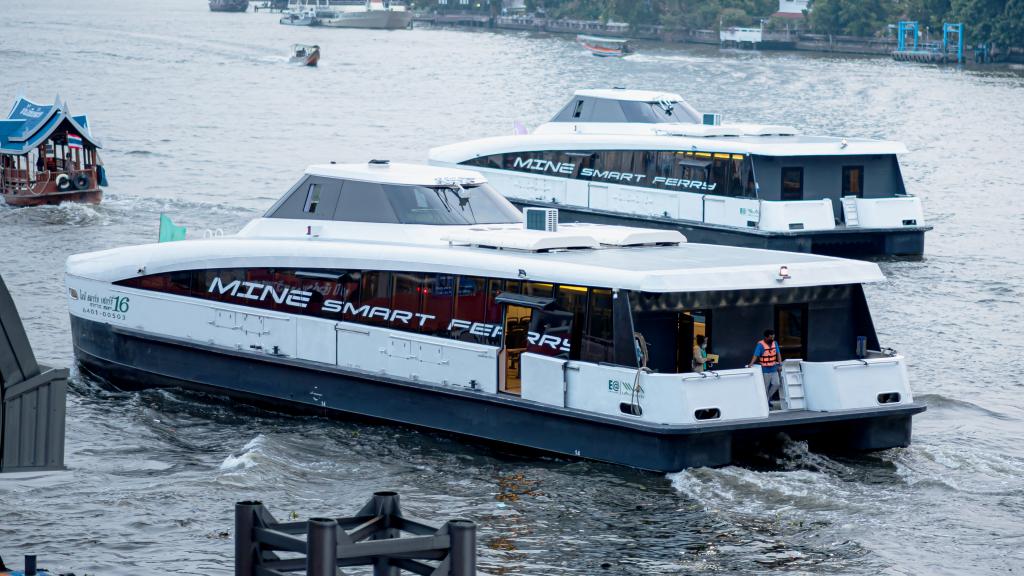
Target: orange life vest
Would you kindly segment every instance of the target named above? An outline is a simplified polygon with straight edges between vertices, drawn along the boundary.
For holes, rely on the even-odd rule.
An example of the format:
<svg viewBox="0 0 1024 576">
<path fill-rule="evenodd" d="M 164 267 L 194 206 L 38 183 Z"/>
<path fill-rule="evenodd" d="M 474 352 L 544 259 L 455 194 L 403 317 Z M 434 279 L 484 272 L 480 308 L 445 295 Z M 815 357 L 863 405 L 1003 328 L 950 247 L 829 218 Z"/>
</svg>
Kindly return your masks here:
<svg viewBox="0 0 1024 576">
<path fill-rule="evenodd" d="M 773 341 L 770 345 L 764 340 L 762 340 L 758 343 L 762 346 L 763 350 L 758 362 L 764 367 L 773 367 L 779 363 L 777 341 Z"/>
</svg>

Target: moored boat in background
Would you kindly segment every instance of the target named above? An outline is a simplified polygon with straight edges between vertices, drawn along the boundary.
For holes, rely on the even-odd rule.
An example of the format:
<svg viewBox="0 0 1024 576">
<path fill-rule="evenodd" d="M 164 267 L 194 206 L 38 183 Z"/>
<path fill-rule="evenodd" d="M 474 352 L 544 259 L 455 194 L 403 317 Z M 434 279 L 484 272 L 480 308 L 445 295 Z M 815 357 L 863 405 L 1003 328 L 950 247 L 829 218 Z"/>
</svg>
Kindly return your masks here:
<svg viewBox="0 0 1024 576">
<path fill-rule="evenodd" d="M 247 11 L 249 4 L 249 0 L 209 0 L 209 9 L 213 12 L 243 12 Z"/>
<path fill-rule="evenodd" d="M 289 11 L 283 14 L 279 21 L 281 25 L 304 26 L 316 26 L 319 22 L 316 14 L 316 10 L 312 8 L 306 8 L 298 11 Z"/>
<path fill-rule="evenodd" d="M 335 13 L 333 17 L 325 17 L 319 18 L 320 25 L 328 27 L 343 28 L 399 29 L 411 27 L 413 14 L 403 3 L 392 1 L 368 0 L 329 0 L 330 7 Z"/>
<path fill-rule="evenodd" d="M 41 105 L 19 97 L 5 120 L 0 120 L 0 196 L 11 206 L 24 206 L 58 204 L 63 201 L 98 203 L 102 198 L 102 186 L 107 186 L 105 172 L 98 155 L 100 146 L 91 134 L 88 118 L 84 115 L 74 116 L 70 113 L 67 104 L 57 101 L 51 105 Z"/>
</svg>

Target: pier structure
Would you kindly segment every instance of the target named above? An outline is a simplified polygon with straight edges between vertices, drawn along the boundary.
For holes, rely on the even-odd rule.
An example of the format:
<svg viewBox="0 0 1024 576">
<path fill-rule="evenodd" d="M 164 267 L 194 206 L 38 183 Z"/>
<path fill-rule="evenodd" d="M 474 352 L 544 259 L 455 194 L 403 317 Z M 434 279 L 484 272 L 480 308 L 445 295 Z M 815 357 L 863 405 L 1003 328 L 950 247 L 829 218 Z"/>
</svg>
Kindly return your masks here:
<svg viewBox="0 0 1024 576">
<path fill-rule="evenodd" d="M 947 63 L 954 62 L 961 65 L 964 61 L 964 25 L 960 23 L 943 23 L 943 37 L 941 45 L 936 42 L 920 42 L 920 27 L 917 21 L 899 21 L 897 31 L 897 48 L 892 53 L 892 57 L 898 61 L 906 61 L 930 63 Z"/>
<path fill-rule="evenodd" d="M 948 56 L 950 52 L 950 47 L 955 37 L 955 45 L 956 63 L 961 64 L 964 62 L 964 27 L 963 23 L 943 23 L 943 52 Z"/>
<path fill-rule="evenodd" d="M 239 501 L 235 507 L 235 576 L 261 576 L 297 573 L 309 576 L 336 576 L 342 567 L 371 566 L 374 576 L 399 576 L 406 574 L 437 576 L 476 576 L 476 524 L 467 520 L 450 520 L 438 529 L 405 517 L 400 507 L 399 494 L 392 492 L 377 492 L 355 516 L 340 518 L 312 518 L 307 521 L 277 522 L 260 501 Z M 402 537 L 403 532 L 413 536 Z"/>
</svg>

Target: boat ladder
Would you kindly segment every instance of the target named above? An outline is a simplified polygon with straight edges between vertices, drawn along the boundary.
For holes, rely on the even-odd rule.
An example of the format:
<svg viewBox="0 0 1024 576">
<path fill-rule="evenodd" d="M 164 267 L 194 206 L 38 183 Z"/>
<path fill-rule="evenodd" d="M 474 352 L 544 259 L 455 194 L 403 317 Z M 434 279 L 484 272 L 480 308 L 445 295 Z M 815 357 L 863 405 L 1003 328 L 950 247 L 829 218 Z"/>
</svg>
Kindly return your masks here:
<svg viewBox="0 0 1024 576">
<path fill-rule="evenodd" d="M 806 401 L 802 369 L 800 360 L 785 360 L 783 363 L 783 370 L 782 375 L 783 383 L 782 390 L 783 408 L 787 410 L 801 410 L 806 409 Z"/>
<path fill-rule="evenodd" d="M 843 196 L 841 200 L 843 208 L 845 221 L 847 227 L 859 227 L 859 215 L 857 209 L 857 196 Z"/>
</svg>

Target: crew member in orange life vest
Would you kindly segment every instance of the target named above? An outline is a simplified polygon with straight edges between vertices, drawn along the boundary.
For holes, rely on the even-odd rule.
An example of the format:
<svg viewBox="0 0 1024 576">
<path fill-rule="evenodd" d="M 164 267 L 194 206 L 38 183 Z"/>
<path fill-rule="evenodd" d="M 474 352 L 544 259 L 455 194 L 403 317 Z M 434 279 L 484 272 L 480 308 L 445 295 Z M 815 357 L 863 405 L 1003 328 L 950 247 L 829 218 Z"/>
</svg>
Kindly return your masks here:
<svg viewBox="0 0 1024 576">
<path fill-rule="evenodd" d="M 761 365 L 765 388 L 769 404 L 773 396 L 781 389 L 781 376 L 782 360 L 775 337 L 774 329 L 766 329 L 764 333 L 764 339 L 758 342 L 755 348 L 753 356 L 747 366 L 748 368 L 755 364 Z"/>
</svg>

